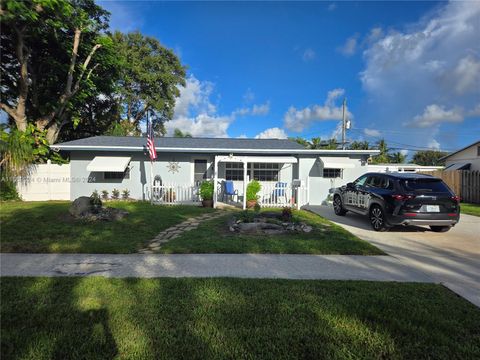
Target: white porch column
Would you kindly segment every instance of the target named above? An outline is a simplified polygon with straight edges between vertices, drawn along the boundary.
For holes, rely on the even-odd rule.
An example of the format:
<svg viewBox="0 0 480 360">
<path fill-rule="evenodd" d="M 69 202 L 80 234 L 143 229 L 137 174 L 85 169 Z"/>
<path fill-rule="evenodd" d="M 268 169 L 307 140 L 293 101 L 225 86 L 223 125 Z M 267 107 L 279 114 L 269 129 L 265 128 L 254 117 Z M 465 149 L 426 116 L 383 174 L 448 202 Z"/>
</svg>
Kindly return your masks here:
<svg viewBox="0 0 480 360">
<path fill-rule="evenodd" d="M 243 186 L 243 210 L 247 209 L 246 208 L 246 192 L 248 179 L 247 178 L 247 174 L 248 160 L 244 159 L 243 160 L 243 173 L 244 177 Z"/>
<path fill-rule="evenodd" d="M 217 206 L 217 191 L 218 173 L 218 159 L 216 155 L 214 158 L 214 182 L 213 201 L 213 208 L 216 208 Z"/>
</svg>

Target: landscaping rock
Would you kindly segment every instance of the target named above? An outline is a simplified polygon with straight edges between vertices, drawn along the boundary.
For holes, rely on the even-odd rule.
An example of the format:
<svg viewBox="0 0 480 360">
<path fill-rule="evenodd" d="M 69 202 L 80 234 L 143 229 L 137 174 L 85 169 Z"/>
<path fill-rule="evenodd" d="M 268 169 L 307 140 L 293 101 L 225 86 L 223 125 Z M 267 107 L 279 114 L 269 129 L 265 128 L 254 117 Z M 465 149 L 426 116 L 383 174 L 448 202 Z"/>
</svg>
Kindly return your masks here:
<svg viewBox="0 0 480 360">
<path fill-rule="evenodd" d="M 94 207 L 92 203 L 91 202 L 91 198 L 86 196 L 82 196 L 74 200 L 71 205 L 69 209 L 69 213 L 73 216 L 77 218 L 81 217 L 94 212 Z"/>
<path fill-rule="evenodd" d="M 283 232 L 284 230 L 285 229 L 281 226 L 276 224 L 261 222 L 256 222 L 252 223 L 242 223 L 238 224 L 238 228 L 240 232 L 247 233 L 254 233 L 265 232 L 265 230 L 274 230 Z"/>
<path fill-rule="evenodd" d="M 98 210 L 95 210 L 95 212 L 88 213 L 83 215 L 82 218 L 86 219 L 90 221 L 115 221 L 123 219 L 123 218 L 129 214 L 129 212 L 121 209 L 113 208 L 102 208 Z"/>
</svg>

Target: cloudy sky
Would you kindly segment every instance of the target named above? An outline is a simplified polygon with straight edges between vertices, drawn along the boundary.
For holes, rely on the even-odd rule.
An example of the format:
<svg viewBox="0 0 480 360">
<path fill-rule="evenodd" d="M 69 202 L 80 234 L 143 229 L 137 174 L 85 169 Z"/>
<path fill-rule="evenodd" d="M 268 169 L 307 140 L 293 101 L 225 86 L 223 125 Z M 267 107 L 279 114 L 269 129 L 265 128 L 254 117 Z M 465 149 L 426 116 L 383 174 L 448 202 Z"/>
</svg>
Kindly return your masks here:
<svg viewBox="0 0 480 360">
<path fill-rule="evenodd" d="M 223 137 L 280 137 L 295 136 L 327 138 L 337 136 L 342 100 L 347 99 L 349 117 L 353 125 L 347 136 L 352 140 L 367 140 L 373 143 L 384 137 L 390 146 L 406 150 L 429 148 L 453 150 L 480 139 L 480 1 L 428 2 L 312 2 L 300 3 L 278 2 L 226 2 L 190 3 L 184 2 L 98 1 L 111 12 L 111 27 L 124 31 L 139 30 L 145 34 L 156 37 L 166 46 L 173 49 L 188 68 L 188 81 L 177 103 L 175 118 L 167 125 L 170 132 L 176 127 L 198 136 Z"/>
</svg>

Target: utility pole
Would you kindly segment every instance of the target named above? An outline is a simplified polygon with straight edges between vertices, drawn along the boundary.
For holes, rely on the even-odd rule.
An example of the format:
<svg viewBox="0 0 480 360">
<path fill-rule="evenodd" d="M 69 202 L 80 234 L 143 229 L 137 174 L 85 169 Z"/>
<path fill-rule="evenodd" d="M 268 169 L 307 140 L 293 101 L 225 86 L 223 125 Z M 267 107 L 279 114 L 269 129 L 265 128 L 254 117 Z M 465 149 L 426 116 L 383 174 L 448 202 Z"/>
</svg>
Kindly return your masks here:
<svg viewBox="0 0 480 360">
<path fill-rule="evenodd" d="M 342 123 L 342 150 L 345 150 L 346 138 L 346 98 L 344 98 L 343 103 Z"/>
</svg>

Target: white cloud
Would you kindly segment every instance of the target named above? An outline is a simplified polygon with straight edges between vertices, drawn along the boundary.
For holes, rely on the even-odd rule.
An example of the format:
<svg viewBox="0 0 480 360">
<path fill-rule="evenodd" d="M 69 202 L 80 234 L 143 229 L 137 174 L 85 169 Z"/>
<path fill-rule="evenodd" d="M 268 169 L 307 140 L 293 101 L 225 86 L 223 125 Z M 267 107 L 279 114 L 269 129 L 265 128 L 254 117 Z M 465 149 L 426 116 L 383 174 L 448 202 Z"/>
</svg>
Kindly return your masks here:
<svg viewBox="0 0 480 360">
<path fill-rule="evenodd" d="M 364 130 L 364 134 L 368 136 L 376 137 L 380 137 L 381 136 L 381 132 L 379 130 L 366 128 Z"/>
<path fill-rule="evenodd" d="M 440 143 L 434 139 L 433 139 L 429 141 L 427 145 L 428 147 L 429 148 L 437 150 L 441 149 L 440 148 Z"/>
<path fill-rule="evenodd" d="M 234 116 L 243 116 L 250 115 L 257 116 L 266 115 L 269 113 L 270 109 L 270 102 L 267 102 L 263 104 L 254 104 L 251 108 L 249 107 L 245 107 L 237 109 L 231 114 Z"/>
<path fill-rule="evenodd" d="M 358 34 L 355 34 L 347 39 L 344 45 L 338 48 L 338 49 L 342 54 L 346 56 L 350 56 L 354 55 L 357 49 L 358 43 Z"/>
<path fill-rule="evenodd" d="M 427 106 L 422 114 L 414 117 L 413 121 L 409 123 L 410 126 L 423 128 L 428 127 L 444 122 L 457 123 L 462 122 L 464 118 L 462 112 L 461 108 L 454 108 L 447 111 L 444 106 L 440 106 L 436 104 L 432 104 Z"/>
<path fill-rule="evenodd" d="M 344 89 L 334 89 L 328 93 L 327 98 L 324 105 L 315 105 L 298 110 L 295 107 L 291 106 L 284 116 L 284 126 L 288 129 L 297 132 L 301 132 L 310 125 L 313 121 L 337 120 L 341 120 L 343 115 L 342 112 L 342 106 L 336 106 L 335 101 L 345 93 Z M 347 110 L 346 114 L 350 119 L 354 116 Z"/>
<path fill-rule="evenodd" d="M 258 105 L 254 105 L 251 111 L 252 115 L 265 115 L 269 113 L 270 109 L 270 104 L 268 101 L 267 103 Z"/>
<path fill-rule="evenodd" d="M 273 127 L 275 128 L 269 128 L 255 136 L 256 139 L 285 139 L 288 137 L 285 131 L 284 130 L 277 127 Z"/>
<path fill-rule="evenodd" d="M 207 81 L 201 81 L 192 76 L 187 79 L 185 87 L 180 88 L 180 96 L 176 101 L 174 115 L 173 119 L 165 124 L 168 135 L 172 135 L 175 128 L 189 133 L 195 137 L 228 137 L 227 129 L 234 120 L 234 115 L 221 115 L 217 114 L 217 106 L 211 102 L 210 98 L 214 88 L 213 84 Z"/>
<path fill-rule="evenodd" d="M 423 135 L 412 133 L 409 138 L 409 143 L 433 141 L 434 133 L 445 123 L 458 123 L 470 113 L 461 109 L 474 109 L 478 102 L 480 91 L 480 43 L 478 35 L 480 31 L 480 1 L 453 1 L 441 5 L 417 22 L 403 29 L 391 30 L 385 34 L 377 35 L 377 40 L 367 44 L 363 54 L 366 65 L 360 76 L 363 87 L 369 95 L 368 102 L 373 122 L 388 119 L 386 126 L 394 127 L 400 124 L 422 127 L 433 126 L 428 139 Z M 454 144 L 453 136 L 451 142 L 445 140 L 447 146 Z M 405 122 L 406 118 L 414 121 Z"/>
<path fill-rule="evenodd" d="M 401 152 L 400 153 L 405 156 L 408 156 L 409 152 L 409 150 L 403 149 L 399 151 Z"/>
<path fill-rule="evenodd" d="M 237 136 L 237 138 L 242 139 L 248 138 L 246 134 L 239 134 L 241 135 Z"/>
<path fill-rule="evenodd" d="M 193 76 L 191 76 L 187 79 L 185 87 L 180 87 L 180 97 L 177 97 L 174 111 L 175 117 L 187 117 L 192 109 L 198 112 L 212 113 L 216 113 L 216 106 L 209 101 L 214 87 L 212 83 L 207 81 L 202 82 Z"/>
<path fill-rule="evenodd" d="M 378 40 L 379 39 L 384 35 L 383 30 L 381 27 L 376 27 L 371 29 L 366 39 L 367 44 L 368 43 L 371 43 Z"/>
<path fill-rule="evenodd" d="M 465 58 L 460 59 L 453 73 L 456 78 L 456 84 L 455 89 L 458 94 L 463 94 L 469 91 L 475 91 L 478 93 L 480 90 L 480 60 L 475 59 L 475 57 L 471 55 L 467 55 Z"/>
<path fill-rule="evenodd" d="M 316 56 L 316 54 L 314 50 L 310 48 L 307 48 L 303 53 L 302 57 L 303 61 L 308 62 L 314 60 Z"/>
<path fill-rule="evenodd" d="M 233 120 L 230 116 L 212 116 L 203 113 L 193 117 L 184 117 L 176 118 L 166 123 L 167 132 L 170 136 L 176 128 L 188 132 L 194 137 L 228 137 L 227 130 Z"/>
</svg>

